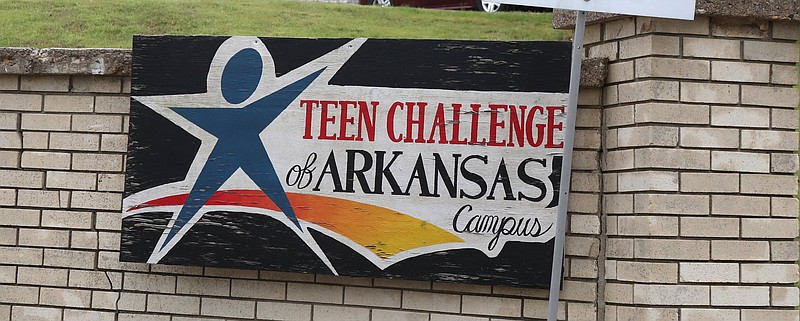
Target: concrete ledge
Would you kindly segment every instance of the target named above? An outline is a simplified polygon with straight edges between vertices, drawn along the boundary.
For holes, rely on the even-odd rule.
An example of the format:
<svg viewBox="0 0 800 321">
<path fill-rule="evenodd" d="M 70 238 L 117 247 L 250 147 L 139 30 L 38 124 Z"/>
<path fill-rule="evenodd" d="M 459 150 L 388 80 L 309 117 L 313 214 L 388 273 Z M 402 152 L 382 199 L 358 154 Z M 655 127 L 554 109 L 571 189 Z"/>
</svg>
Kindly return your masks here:
<svg viewBox="0 0 800 321">
<path fill-rule="evenodd" d="M 99 75 L 126 76 L 130 75 L 131 57 L 131 51 L 124 49 L 63 49 L 59 48 L 47 49 L 15 48 L 0 48 L 0 74 L 38 74 L 61 75 Z"/>
<path fill-rule="evenodd" d="M 747 0 L 697 0 L 696 11 L 697 15 L 717 17 L 740 17 L 770 20 L 785 20 L 800 21 L 800 0 L 763 0 L 759 1 Z M 574 27 L 575 15 L 575 11 L 565 10 L 554 10 L 553 26 L 558 29 L 569 29 Z M 587 23 L 596 23 L 611 19 L 620 16 L 615 14 L 597 13 L 589 13 L 587 16 Z"/>
<path fill-rule="evenodd" d="M 0 74 L 35 75 L 96 75 L 119 76 L 130 76 L 131 70 L 131 50 L 125 49 L 60 49 L 0 48 Z M 582 69 L 581 87 L 602 87 L 605 81 L 607 70 L 607 60 L 598 58 L 583 60 Z"/>
</svg>

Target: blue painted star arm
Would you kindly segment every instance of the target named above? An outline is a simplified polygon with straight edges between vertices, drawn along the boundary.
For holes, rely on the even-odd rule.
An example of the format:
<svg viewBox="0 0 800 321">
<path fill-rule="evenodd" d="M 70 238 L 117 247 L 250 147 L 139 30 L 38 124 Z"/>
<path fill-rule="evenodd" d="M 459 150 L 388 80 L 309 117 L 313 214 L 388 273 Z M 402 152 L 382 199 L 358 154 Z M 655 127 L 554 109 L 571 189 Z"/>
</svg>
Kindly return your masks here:
<svg viewBox="0 0 800 321">
<path fill-rule="evenodd" d="M 245 145 L 250 146 L 245 154 L 239 155 L 247 157 L 247 160 L 241 160 L 241 168 L 253 181 L 278 207 L 284 214 L 288 218 L 300 229 L 298 220 L 282 186 L 280 178 L 275 169 L 270 158 L 261 141 L 258 137 L 247 138 L 251 141 L 241 141 Z M 258 160 L 257 162 L 251 160 Z"/>
</svg>

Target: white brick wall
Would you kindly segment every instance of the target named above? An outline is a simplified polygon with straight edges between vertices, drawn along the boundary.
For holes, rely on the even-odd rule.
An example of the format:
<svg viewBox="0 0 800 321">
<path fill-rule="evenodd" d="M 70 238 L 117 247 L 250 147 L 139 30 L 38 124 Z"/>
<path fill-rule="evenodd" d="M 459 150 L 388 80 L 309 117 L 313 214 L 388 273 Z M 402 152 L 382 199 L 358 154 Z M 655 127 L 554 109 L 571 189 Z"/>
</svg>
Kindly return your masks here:
<svg viewBox="0 0 800 321">
<path fill-rule="evenodd" d="M 587 47 L 588 56 L 614 57 L 604 91 L 603 174 L 603 205 L 606 218 L 605 306 L 602 321 L 639 320 L 799 320 L 797 280 L 798 193 L 798 137 L 797 44 L 798 22 L 776 22 L 729 18 L 700 18 L 693 22 L 642 18 L 613 20 L 598 27 L 606 32 Z"/>
</svg>

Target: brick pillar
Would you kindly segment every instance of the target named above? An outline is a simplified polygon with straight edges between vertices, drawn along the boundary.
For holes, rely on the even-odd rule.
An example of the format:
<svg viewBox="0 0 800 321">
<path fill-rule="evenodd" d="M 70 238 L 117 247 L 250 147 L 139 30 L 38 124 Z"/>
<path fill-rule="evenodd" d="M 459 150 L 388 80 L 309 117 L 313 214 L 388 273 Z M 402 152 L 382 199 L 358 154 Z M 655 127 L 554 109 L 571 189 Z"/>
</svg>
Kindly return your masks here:
<svg viewBox="0 0 800 321">
<path fill-rule="evenodd" d="M 798 91 L 794 88 L 798 80 L 798 22 L 748 18 L 722 18 L 699 16 L 692 22 L 645 18 L 619 18 L 587 27 L 587 56 L 610 59 L 608 80 L 604 90 L 603 208 L 607 238 L 605 245 L 605 320 L 693 320 L 753 321 L 758 320 L 798 320 L 798 265 L 798 220 L 797 180 L 798 162 Z"/>
</svg>

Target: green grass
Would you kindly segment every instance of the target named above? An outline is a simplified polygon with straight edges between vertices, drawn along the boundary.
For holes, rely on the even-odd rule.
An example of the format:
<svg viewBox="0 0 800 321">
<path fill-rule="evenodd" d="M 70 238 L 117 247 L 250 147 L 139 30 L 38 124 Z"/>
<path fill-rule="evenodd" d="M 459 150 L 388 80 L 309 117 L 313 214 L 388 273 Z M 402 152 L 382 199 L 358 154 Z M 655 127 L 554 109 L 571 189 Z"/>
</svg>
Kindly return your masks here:
<svg viewBox="0 0 800 321">
<path fill-rule="evenodd" d="M 0 0 L 0 10 L 3 14 L 0 24 L 0 47 L 71 47 L 130 48 L 133 34 L 192 34 L 215 35 L 250 35 L 280 37 L 348 37 L 493 40 L 555 40 L 568 39 L 572 33 L 551 29 L 551 14 L 543 13 L 507 12 L 492 14 L 470 11 L 452 11 L 409 8 L 391 8 L 284 0 L 216 0 L 202 1 L 180 0 L 25 0 Z"/>
</svg>

